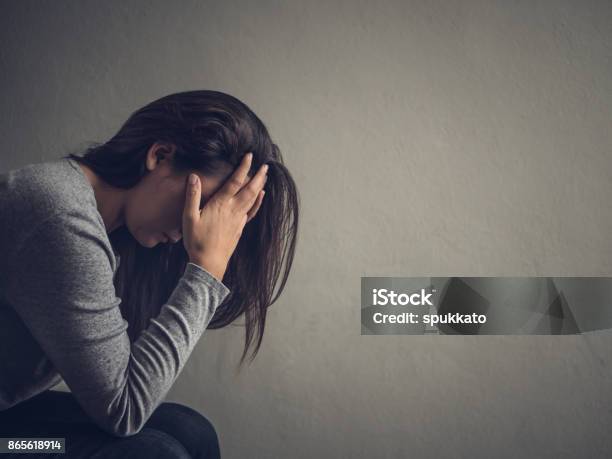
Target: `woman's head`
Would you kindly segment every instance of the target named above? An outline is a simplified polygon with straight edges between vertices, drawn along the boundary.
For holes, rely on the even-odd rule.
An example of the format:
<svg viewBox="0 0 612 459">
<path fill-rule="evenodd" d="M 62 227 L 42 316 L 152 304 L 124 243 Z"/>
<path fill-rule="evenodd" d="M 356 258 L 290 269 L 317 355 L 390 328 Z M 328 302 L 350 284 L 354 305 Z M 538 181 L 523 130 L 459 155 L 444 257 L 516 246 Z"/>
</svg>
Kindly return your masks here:
<svg viewBox="0 0 612 459">
<path fill-rule="evenodd" d="M 125 194 L 122 219 L 131 235 L 143 246 L 151 248 L 159 243 L 168 242 L 175 243 L 180 241 L 182 237 L 182 216 L 185 203 L 187 180 L 190 173 L 196 174 L 200 177 L 201 189 L 201 198 L 200 209 L 204 206 L 208 200 L 223 184 L 233 171 L 229 165 L 213 175 L 205 175 L 202 171 L 195 169 L 177 168 L 174 161 L 175 146 L 167 143 L 155 142 L 149 149 L 144 159 L 147 172 L 145 176 Z"/>
<path fill-rule="evenodd" d="M 284 165 L 280 150 L 272 141 L 264 124 L 245 104 L 232 96 L 218 91 L 197 90 L 172 94 L 154 101 L 134 112 L 113 137 L 106 142 L 89 147 L 82 156 L 71 154 L 65 156 L 89 167 L 108 185 L 130 190 L 124 209 L 124 225 L 112 232 L 109 237 L 121 261 L 114 281 L 118 294 L 122 299 L 121 310 L 129 324 L 128 332 L 133 341 L 146 328 L 151 317 L 155 317 L 172 292 L 185 269 L 188 257 L 180 238 L 186 181 L 189 173 L 199 174 L 202 186 L 202 206 L 223 184 L 247 152 L 253 153 L 250 177 L 265 163 L 269 165 L 265 197 L 256 215 L 245 227 L 237 247 L 229 262 L 223 281 L 230 290 L 230 294 L 218 308 L 208 328 L 220 328 L 233 322 L 244 313 L 245 319 L 245 344 L 241 364 L 251 344 L 255 345 L 252 359 L 259 349 L 263 335 L 267 308 L 280 296 L 291 268 L 297 239 L 299 197 L 294 181 Z M 280 284 L 275 297 L 271 295 L 280 279 Z M 164 232 L 172 239 L 164 242 Z"/>
</svg>

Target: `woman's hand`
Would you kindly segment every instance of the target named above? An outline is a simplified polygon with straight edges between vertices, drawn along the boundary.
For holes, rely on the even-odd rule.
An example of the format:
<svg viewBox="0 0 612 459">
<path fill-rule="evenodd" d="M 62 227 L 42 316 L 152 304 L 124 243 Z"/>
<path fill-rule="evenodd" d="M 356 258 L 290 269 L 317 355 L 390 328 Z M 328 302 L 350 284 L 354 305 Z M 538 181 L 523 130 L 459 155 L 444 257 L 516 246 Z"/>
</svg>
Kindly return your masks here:
<svg viewBox="0 0 612 459">
<path fill-rule="evenodd" d="M 199 208 L 201 196 L 201 189 L 199 177 L 194 174 L 190 174 L 190 178 L 196 177 L 195 183 L 189 182 L 186 188 L 186 197 L 182 225 L 183 242 L 190 261 L 204 268 L 218 279 L 222 280 L 230 258 L 236 247 L 246 223 L 254 217 L 261 204 L 264 192 L 263 187 L 267 178 L 267 165 L 263 165 L 253 177 L 247 181 L 248 175 L 252 160 L 252 154 L 247 153 L 240 164 L 226 182 L 207 202 L 201 210 Z"/>
</svg>

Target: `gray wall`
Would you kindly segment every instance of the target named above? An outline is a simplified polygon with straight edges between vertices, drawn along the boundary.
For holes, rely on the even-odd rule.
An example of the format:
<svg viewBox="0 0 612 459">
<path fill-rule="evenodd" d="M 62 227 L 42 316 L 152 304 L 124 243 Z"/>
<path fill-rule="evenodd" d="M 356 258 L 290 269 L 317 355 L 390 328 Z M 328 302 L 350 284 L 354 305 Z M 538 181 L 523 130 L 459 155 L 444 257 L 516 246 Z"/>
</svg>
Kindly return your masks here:
<svg viewBox="0 0 612 459">
<path fill-rule="evenodd" d="M 218 428 L 224 457 L 605 457 L 612 448 L 611 332 L 605 331 L 579 336 L 360 336 L 360 276 L 497 275 L 612 276 L 612 3 L 608 1 L 398 1 L 251 2 L 66 2 L 2 1 L 1 27 L 2 141 L 1 170 L 57 156 L 113 134 L 133 110 L 162 95 L 186 89 L 218 89 L 242 98 L 266 122 L 299 186 L 302 204 L 301 231 L 294 269 L 282 299 L 270 309 L 263 347 L 254 364 L 238 374 L 234 371 L 243 343 L 242 327 L 206 332 L 167 398 L 191 405 L 207 415 Z"/>
</svg>

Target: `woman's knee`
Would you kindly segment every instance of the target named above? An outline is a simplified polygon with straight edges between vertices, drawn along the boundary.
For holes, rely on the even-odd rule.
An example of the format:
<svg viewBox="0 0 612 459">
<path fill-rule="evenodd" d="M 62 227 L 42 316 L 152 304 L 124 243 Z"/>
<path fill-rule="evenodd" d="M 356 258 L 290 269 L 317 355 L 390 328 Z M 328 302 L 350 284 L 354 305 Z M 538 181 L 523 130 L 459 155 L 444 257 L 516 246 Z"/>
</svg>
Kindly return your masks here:
<svg viewBox="0 0 612 459">
<path fill-rule="evenodd" d="M 215 427 L 209 419 L 194 409 L 182 404 L 171 402 L 165 402 L 160 404 L 145 425 L 160 430 L 164 431 L 178 439 L 193 457 L 219 457 L 219 442 L 217 433 Z"/>
<path fill-rule="evenodd" d="M 114 442 L 96 453 L 92 458 L 103 457 L 139 458 L 156 459 L 190 459 L 191 456 L 182 443 L 171 435 L 165 432 L 151 428 L 144 427 L 137 433 Z"/>
<path fill-rule="evenodd" d="M 198 411 L 188 406 L 173 402 L 164 402 L 161 407 L 171 418 L 187 422 L 198 428 L 201 433 L 211 436 L 217 436 L 214 426 L 210 420 Z"/>
</svg>

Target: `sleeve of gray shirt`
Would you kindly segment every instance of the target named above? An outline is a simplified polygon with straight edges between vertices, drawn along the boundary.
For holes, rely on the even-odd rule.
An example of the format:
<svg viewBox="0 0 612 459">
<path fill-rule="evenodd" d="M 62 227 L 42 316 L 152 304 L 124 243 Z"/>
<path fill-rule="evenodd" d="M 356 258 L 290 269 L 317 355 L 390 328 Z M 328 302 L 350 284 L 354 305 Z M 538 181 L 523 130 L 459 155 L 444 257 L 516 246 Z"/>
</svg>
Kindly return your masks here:
<svg viewBox="0 0 612 459">
<path fill-rule="evenodd" d="M 154 410 L 162 401 L 184 366 L 191 352 L 210 321 L 217 307 L 228 295 L 229 289 L 202 267 L 190 262 L 167 302 L 135 341 L 131 344 L 127 332 L 128 322 L 122 317 L 113 282 L 114 273 L 108 243 L 101 237 L 99 223 L 77 210 L 54 214 L 32 231 L 17 250 L 13 276 L 14 308 L 54 365 L 83 409 L 100 428 L 114 435 L 124 437 L 139 432 Z"/>
</svg>

